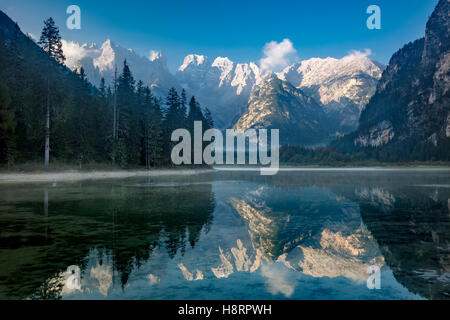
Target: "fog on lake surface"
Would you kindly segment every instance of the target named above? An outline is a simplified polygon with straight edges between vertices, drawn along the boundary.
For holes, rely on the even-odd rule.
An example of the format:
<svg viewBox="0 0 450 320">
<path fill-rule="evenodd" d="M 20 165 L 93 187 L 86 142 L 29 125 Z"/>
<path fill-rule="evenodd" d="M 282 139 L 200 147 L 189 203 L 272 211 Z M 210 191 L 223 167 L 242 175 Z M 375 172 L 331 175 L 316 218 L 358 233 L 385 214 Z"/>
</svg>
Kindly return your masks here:
<svg viewBox="0 0 450 320">
<path fill-rule="evenodd" d="M 260 176 L 258 172 L 220 171 L 191 176 L 138 177 L 110 180 L 0 185 L 0 299 L 421 299 L 450 299 L 450 171 L 446 170 L 282 170 L 275 176 Z M 373 265 L 381 267 L 381 289 L 369 290 L 367 269 Z M 75 287 L 69 280 L 74 274 L 67 269 L 72 265 L 79 269 L 80 285 Z"/>
</svg>

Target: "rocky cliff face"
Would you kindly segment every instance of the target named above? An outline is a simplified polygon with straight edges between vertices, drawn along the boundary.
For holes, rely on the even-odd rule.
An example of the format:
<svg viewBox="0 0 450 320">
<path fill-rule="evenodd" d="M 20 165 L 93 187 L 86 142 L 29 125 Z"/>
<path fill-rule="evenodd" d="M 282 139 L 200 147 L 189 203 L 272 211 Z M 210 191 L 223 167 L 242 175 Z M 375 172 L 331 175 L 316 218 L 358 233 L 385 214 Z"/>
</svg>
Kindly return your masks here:
<svg viewBox="0 0 450 320">
<path fill-rule="evenodd" d="M 450 129 L 450 79 L 449 0 L 440 0 L 427 24 L 425 37 L 407 45 L 394 54 L 377 87 L 376 92 L 361 115 L 358 131 L 348 137 L 356 147 L 369 147 L 384 148 L 393 152 L 401 150 L 412 153 L 418 153 L 422 148 L 439 150 L 443 150 L 449 147 Z"/>
<path fill-rule="evenodd" d="M 239 118 L 234 127 L 238 129 L 261 128 L 276 129 L 280 130 L 280 145 L 292 144 L 312 145 L 322 143 L 331 132 L 332 127 L 322 107 L 311 98 L 287 82 L 279 79 L 275 74 L 265 76 L 263 80 L 254 87 L 250 96 L 248 107 L 245 113 Z"/>
<path fill-rule="evenodd" d="M 212 64 L 206 56 L 192 54 L 185 57 L 183 64 L 180 66 L 176 74 L 176 79 L 180 84 L 189 94 L 193 94 L 202 105 L 208 107 L 213 114 L 216 126 L 220 128 L 230 128 L 244 111 L 248 101 L 252 88 L 260 78 L 261 71 L 257 65 L 253 63 L 235 63 L 225 57 L 217 57 Z"/>
<path fill-rule="evenodd" d="M 300 62 L 288 67 L 277 75 L 282 79 L 287 81 L 313 98 L 322 105 L 324 110 L 332 121 L 337 124 L 338 130 L 342 133 L 348 133 L 356 129 L 361 111 L 369 101 L 375 92 L 376 86 L 378 81 L 381 77 L 384 66 L 374 61 L 369 58 L 370 52 L 354 52 L 340 59 L 330 58 L 323 59 L 319 58 L 314 58 Z"/>
</svg>

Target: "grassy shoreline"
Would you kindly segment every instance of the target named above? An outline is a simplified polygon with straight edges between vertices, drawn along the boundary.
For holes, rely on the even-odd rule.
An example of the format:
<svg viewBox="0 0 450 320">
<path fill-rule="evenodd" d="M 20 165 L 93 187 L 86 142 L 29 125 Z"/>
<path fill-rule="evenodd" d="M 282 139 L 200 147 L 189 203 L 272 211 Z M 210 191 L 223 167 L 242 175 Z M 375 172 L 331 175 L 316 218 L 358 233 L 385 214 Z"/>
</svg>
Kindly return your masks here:
<svg viewBox="0 0 450 320">
<path fill-rule="evenodd" d="M 194 170 L 203 169 L 208 169 L 208 166 L 161 166 L 148 169 L 142 166 L 130 167 L 121 167 L 117 165 L 107 164 L 96 164 L 98 163 L 84 165 L 80 168 L 79 166 L 74 164 L 56 163 L 51 164 L 46 169 L 42 163 L 24 163 L 22 164 L 18 164 L 10 167 L 0 166 L 0 174 L 12 174 L 35 173 L 53 173 L 76 172 L 86 173 L 93 172 L 97 172 L 136 171 L 146 171 L 148 172 L 156 170 L 186 170 L 190 169 Z"/>
<path fill-rule="evenodd" d="M 82 172 L 73 170 L 69 171 L 54 172 L 14 173 L 0 173 L 0 184 L 11 183 L 49 182 L 75 181 L 88 180 L 113 179 L 120 179 L 134 177 L 153 177 L 175 175 L 198 175 L 214 171 L 210 169 L 186 169 L 166 169 L 144 170 L 127 170 L 105 171 L 86 171 Z"/>
<path fill-rule="evenodd" d="M 124 168 L 108 164 L 92 164 L 86 165 L 80 169 L 78 166 L 66 164 L 52 164 L 49 168 L 45 168 L 42 164 L 32 163 L 27 163 L 8 168 L 0 167 L 0 184 L 9 183 L 43 182 L 66 181 L 74 181 L 98 179 L 126 178 L 130 177 L 143 176 L 184 175 L 194 175 L 221 169 L 230 170 L 228 169 L 244 170 L 247 168 L 251 170 L 261 168 L 258 166 L 238 166 L 222 165 L 213 167 L 203 166 L 172 166 L 153 168 L 149 170 L 142 167 Z M 280 169 L 318 170 L 337 169 L 416 169 L 450 169 L 450 162 L 407 162 L 395 163 L 371 162 L 337 163 L 308 164 L 286 163 L 280 164 Z"/>
<path fill-rule="evenodd" d="M 60 163 L 52 164 L 46 169 L 42 163 L 25 163 L 12 166 L 9 168 L 5 166 L 0 166 L 0 174 L 5 174 L 44 173 L 42 174 L 51 173 L 78 172 L 82 173 L 103 172 L 128 172 L 153 171 L 170 170 L 174 171 L 181 170 L 188 170 L 211 169 L 210 166 L 187 165 L 177 166 L 163 166 L 147 169 L 141 166 L 123 168 L 119 166 L 110 164 L 87 164 L 80 168 L 79 166 L 70 164 L 62 164 Z M 315 163 L 280 163 L 279 168 L 352 168 L 359 167 L 363 168 L 382 167 L 397 167 L 401 168 L 408 167 L 450 167 L 450 162 L 440 161 L 432 161 L 388 162 L 365 161 L 361 162 L 326 162 L 314 164 Z M 217 165 L 213 167 L 226 168 L 240 167 L 257 168 L 261 167 L 258 165 L 228 165 Z"/>
</svg>

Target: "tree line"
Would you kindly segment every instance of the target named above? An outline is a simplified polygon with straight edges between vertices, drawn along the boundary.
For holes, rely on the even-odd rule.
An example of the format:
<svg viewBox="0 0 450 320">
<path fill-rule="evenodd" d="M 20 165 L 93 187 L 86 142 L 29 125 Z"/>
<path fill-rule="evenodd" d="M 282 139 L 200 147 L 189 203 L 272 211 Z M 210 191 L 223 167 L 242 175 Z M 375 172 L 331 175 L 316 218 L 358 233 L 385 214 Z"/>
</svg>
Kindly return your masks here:
<svg viewBox="0 0 450 320">
<path fill-rule="evenodd" d="M 65 58 L 61 48 L 61 39 L 53 18 L 45 20 L 38 47 L 35 42 L 23 34 L 17 24 L 8 32 L 0 32 L 0 165 L 11 167 L 18 163 L 33 162 L 43 162 L 45 166 L 54 163 L 64 163 L 75 164 L 80 167 L 93 163 L 106 163 L 124 167 L 134 167 L 143 166 L 147 168 L 171 165 L 170 155 L 173 144 L 171 140 L 171 132 L 178 128 L 185 128 L 192 131 L 194 121 L 202 121 L 204 131 L 214 126 L 211 114 L 207 108 L 203 109 L 193 95 L 188 101 L 184 88 L 179 94 L 175 88 L 170 89 L 165 100 L 155 97 L 148 86 L 141 81 L 135 81 L 126 59 L 121 67 L 120 73 L 116 70 L 113 83 L 108 86 L 103 78 L 98 88 L 89 82 L 82 67 L 76 70 L 69 70 L 63 65 Z"/>
<path fill-rule="evenodd" d="M 329 166 L 342 165 L 370 165 L 380 163 L 400 163 L 423 162 L 433 162 L 440 161 L 445 162 L 450 160 L 450 142 L 444 139 L 442 148 L 436 148 L 432 145 L 428 143 L 418 142 L 410 142 L 406 144 L 397 144 L 391 147 L 380 148 L 372 147 L 363 148 L 361 147 L 357 148 L 353 146 L 346 148 L 338 140 L 329 146 L 312 147 L 292 146 L 284 146 L 280 148 L 280 162 L 285 164 L 296 165 L 325 165 Z"/>
</svg>

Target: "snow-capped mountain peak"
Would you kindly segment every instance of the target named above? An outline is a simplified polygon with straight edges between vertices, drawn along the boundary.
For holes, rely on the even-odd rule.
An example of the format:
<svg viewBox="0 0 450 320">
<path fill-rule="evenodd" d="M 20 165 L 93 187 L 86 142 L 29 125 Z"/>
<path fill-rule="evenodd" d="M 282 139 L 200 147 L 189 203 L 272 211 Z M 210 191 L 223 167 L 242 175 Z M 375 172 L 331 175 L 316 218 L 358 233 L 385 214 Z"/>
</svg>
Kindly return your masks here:
<svg viewBox="0 0 450 320">
<path fill-rule="evenodd" d="M 228 72 L 230 72 L 233 68 L 234 64 L 229 58 L 225 57 L 217 57 L 214 61 L 212 65 L 214 67 L 216 67 L 223 71 Z"/>
<path fill-rule="evenodd" d="M 117 67 L 119 73 L 121 72 L 124 60 L 126 60 L 135 78 L 142 81 L 153 88 L 155 94 L 166 94 L 170 87 L 176 86 L 176 82 L 172 74 L 168 71 L 166 59 L 161 52 L 155 51 L 150 51 L 150 57 L 141 56 L 131 49 L 127 49 L 116 44 L 108 38 L 99 48 L 96 44 L 81 44 L 62 40 L 63 50 L 66 57 L 65 65 L 72 70 L 83 67 L 89 80 L 94 84 L 98 85 L 103 77 L 107 84 L 111 84 L 114 78 L 115 67 Z"/>
<path fill-rule="evenodd" d="M 260 77 L 260 71 L 258 66 L 253 63 L 236 63 L 225 57 L 218 57 L 210 64 L 208 58 L 204 56 L 191 54 L 185 57 L 183 63 L 178 69 L 176 74 L 176 78 L 183 88 L 187 90 L 189 94 L 194 94 L 198 100 L 203 105 L 208 107 L 215 116 L 216 123 L 219 127 L 232 126 L 231 120 L 239 115 L 240 111 L 247 103 L 251 90 Z"/>
<path fill-rule="evenodd" d="M 340 59 L 337 59 L 329 57 L 324 59 L 320 58 L 313 58 L 296 63 L 286 68 L 280 73 L 278 75 L 282 80 L 286 80 L 297 87 L 307 87 L 324 83 L 333 79 L 355 75 L 365 75 L 376 78 L 380 78 L 382 73 L 380 66 L 363 54 L 357 53 L 355 54 L 351 54 Z"/>
<path fill-rule="evenodd" d="M 234 69 L 235 64 L 229 58 L 225 57 L 217 57 L 214 61 L 212 65 L 213 68 L 217 68 L 220 72 L 220 82 L 219 86 L 222 86 L 227 83 L 231 81 L 232 77 L 232 73 Z"/>
<path fill-rule="evenodd" d="M 157 51 L 151 50 L 150 53 L 149 60 L 151 61 L 155 61 L 161 59 L 163 59 L 164 58 L 161 51 Z"/>
<path fill-rule="evenodd" d="M 279 79 L 287 81 L 297 88 L 302 90 L 324 106 L 325 111 L 341 122 L 344 131 L 350 131 L 356 128 L 361 111 L 371 98 L 375 91 L 377 82 L 381 77 L 384 67 L 380 64 L 369 59 L 370 51 L 361 52 L 354 51 L 341 59 L 330 58 L 313 58 L 299 62 L 288 67 L 278 74 Z"/>
<path fill-rule="evenodd" d="M 252 62 L 248 64 L 246 63 L 241 63 L 236 65 L 235 74 L 230 86 L 236 87 L 236 92 L 239 96 L 246 89 L 249 93 L 254 85 L 258 82 L 261 76 L 261 72 L 259 67 L 254 63 Z"/>
<path fill-rule="evenodd" d="M 115 52 L 113 49 L 113 44 L 110 39 L 108 39 L 102 44 L 101 51 L 101 55 L 93 59 L 93 64 L 95 68 L 98 68 L 100 73 L 101 73 L 109 69 L 113 69 L 115 66 L 114 67 L 115 59 Z"/>
<path fill-rule="evenodd" d="M 204 67 L 208 65 L 208 59 L 206 56 L 202 55 L 192 54 L 188 54 L 184 59 L 183 64 L 179 67 L 178 71 L 184 71 L 190 68 L 196 68 L 202 66 Z"/>
</svg>

